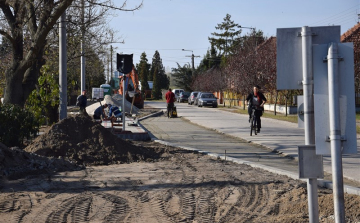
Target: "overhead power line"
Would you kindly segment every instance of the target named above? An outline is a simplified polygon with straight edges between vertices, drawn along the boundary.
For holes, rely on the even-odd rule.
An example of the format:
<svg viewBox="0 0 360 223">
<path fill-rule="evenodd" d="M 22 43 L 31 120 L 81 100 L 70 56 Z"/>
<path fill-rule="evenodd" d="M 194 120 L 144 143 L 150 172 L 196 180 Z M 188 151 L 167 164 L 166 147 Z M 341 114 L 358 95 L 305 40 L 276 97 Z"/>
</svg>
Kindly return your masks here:
<svg viewBox="0 0 360 223">
<path fill-rule="evenodd" d="M 359 5 L 360 4 L 357 4 L 343 11 L 328 17 L 318 21 L 311 24 L 309 25 L 326 25 L 334 23 L 339 23 L 339 19 L 340 19 L 345 16 L 349 17 L 354 16 L 354 19 L 357 14 L 358 9 Z"/>
</svg>

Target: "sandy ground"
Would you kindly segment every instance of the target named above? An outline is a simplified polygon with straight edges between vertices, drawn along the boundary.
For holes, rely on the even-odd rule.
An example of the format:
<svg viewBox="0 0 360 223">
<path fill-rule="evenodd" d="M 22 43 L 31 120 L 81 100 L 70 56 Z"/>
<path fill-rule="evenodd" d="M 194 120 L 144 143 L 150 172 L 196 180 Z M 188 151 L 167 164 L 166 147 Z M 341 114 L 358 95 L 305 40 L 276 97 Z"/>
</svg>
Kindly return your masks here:
<svg viewBox="0 0 360 223">
<path fill-rule="evenodd" d="M 179 222 L 190 222 L 194 223 L 209 222 L 309 222 L 306 183 L 249 166 L 216 159 L 194 152 L 171 147 L 153 142 L 123 142 L 124 147 L 119 147 L 114 157 L 122 162 L 111 162 L 107 165 L 99 165 L 99 162 L 89 162 L 90 156 L 95 151 L 90 151 L 81 159 L 70 152 L 76 149 L 84 151 L 84 145 L 68 149 L 63 148 L 71 165 L 66 166 L 63 161 L 55 165 L 56 161 L 51 161 L 53 169 L 41 167 L 32 172 L 14 177 L 2 175 L 0 183 L 0 222 L 144 222 L 148 223 Z M 327 189 L 319 189 L 319 214 L 320 222 L 334 222 L 333 197 L 332 191 Z M 360 222 L 360 197 L 355 195 L 345 195 L 346 222 Z M 153 152 L 146 152 L 147 159 L 125 160 L 119 154 L 124 150 L 139 148 L 136 153 L 147 150 Z M 33 166 L 35 158 L 25 151 L 24 159 L 17 161 L 19 166 L 23 163 L 31 161 L 26 167 Z M 58 129 L 66 136 L 65 128 L 60 125 L 51 129 L 52 134 L 41 137 L 50 141 Z M 0 161 L 12 160 L 4 147 L 0 156 Z M 37 144 L 41 151 L 46 151 L 46 143 L 38 139 Z M 106 144 L 108 151 L 116 148 Z M 35 143 L 28 147 L 35 151 Z M 73 164 L 79 164 L 79 168 L 73 168 Z M 93 131 L 102 131 L 92 126 Z M 78 136 L 72 132 L 73 140 Z M 45 165 L 49 166 L 48 161 L 42 161 Z M 92 145 L 94 148 L 96 141 L 91 141 Z M 43 160 L 43 156 L 35 155 Z M 87 160 L 87 166 L 82 160 Z M 60 172 L 56 167 L 62 167 Z M 8 170 L 3 166 L 2 171 Z M 48 146 L 48 150 L 54 148 Z M 104 157 L 104 151 L 100 152 Z"/>
<path fill-rule="evenodd" d="M 162 148 L 164 152 L 160 158 L 151 162 L 141 162 L 101 166 L 92 166 L 82 170 L 61 172 L 54 174 L 37 174 L 14 180 L 2 181 L 0 199 L 0 216 L 1 222 L 145 222 L 149 223 L 162 222 L 308 222 L 307 198 L 305 182 L 290 179 L 290 178 L 247 166 L 219 160 L 200 154 L 169 147 L 152 142 L 140 142 L 144 146 L 158 149 Z M 334 222 L 332 195 L 331 191 L 326 189 L 319 189 L 319 198 L 320 222 Z M 347 222 L 360 222 L 360 196 L 346 195 L 346 216 Z"/>
</svg>

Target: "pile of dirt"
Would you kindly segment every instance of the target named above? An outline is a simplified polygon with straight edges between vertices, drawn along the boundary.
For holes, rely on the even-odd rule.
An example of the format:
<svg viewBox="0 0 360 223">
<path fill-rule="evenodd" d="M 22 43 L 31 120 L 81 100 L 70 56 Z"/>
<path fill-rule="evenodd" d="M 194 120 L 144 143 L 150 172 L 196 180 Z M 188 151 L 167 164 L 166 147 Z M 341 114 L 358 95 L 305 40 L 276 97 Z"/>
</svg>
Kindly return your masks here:
<svg viewBox="0 0 360 223">
<path fill-rule="evenodd" d="M 42 157 L 36 154 L 29 153 L 15 147 L 9 148 L 4 145 L 5 144 L 0 143 L 0 178 L 15 179 L 24 177 L 30 175 L 36 174 L 51 173 L 61 171 L 67 171 L 84 169 L 74 163 L 69 162 L 63 159 L 52 158 Z"/>
<path fill-rule="evenodd" d="M 30 145 L 25 148 L 25 151 L 35 153 L 39 155 L 50 157 L 62 157 L 81 165 L 104 165 L 126 163 L 146 160 L 145 161 L 156 159 L 160 156 L 152 150 L 143 147 L 139 147 L 128 141 L 123 140 L 119 138 L 110 131 L 99 124 L 86 115 L 77 115 L 77 116 L 64 119 L 50 127 L 45 133 L 34 140 Z"/>
</svg>

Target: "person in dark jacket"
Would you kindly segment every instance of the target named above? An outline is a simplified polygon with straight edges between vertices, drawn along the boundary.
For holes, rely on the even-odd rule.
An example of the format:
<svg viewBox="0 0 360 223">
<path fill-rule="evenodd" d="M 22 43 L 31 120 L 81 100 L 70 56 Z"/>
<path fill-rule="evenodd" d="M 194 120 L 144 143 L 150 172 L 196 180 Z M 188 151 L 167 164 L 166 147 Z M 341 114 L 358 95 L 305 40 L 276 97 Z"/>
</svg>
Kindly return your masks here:
<svg viewBox="0 0 360 223">
<path fill-rule="evenodd" d="M 168 91 L 165 96 L 166 101 L 167 105 L 167 117 L 170 118 L 171 118 L 171 113 L 173 109 L 175 100 L 175 95 L 171 90 L 171 88 L 169 88 Z"/>
<path fill-rule="evenodd" d="M 261 118 L 264 109 L 263 107 L 267 100 L 266 99 L 264 95 L 259 91 L 260 87 L 257 85 L 256 84 L 253 88 L 253 92 L 252 92 L 247 96 L 246 101 L 247 102 L 249 106 L 248 105 L 249 123 L 250 121 L 250 120 L 252 112 L 252 108 L 255 107 L 255 111 L 257 127 L 257 132 L 260 132 L 261 125 L 261 121 L 260 116 Z"/>
<path fill-rule="evenodd" d="M 81 95 L 78 96 L 76 105 L 79 106 L 80 110 L 80 114 L 87 114 L 86 109 L 87 103 L 86 90 L 83 90 Z"/>
<path fill-rule="evenodd" d="M 104 109 L 108 107 L 108 105 L 106 104 L 99 106 L 94 112 L 93 118 L 96 119 L 104 119 L 108 117 L 106 115 Z"/>
</svg>

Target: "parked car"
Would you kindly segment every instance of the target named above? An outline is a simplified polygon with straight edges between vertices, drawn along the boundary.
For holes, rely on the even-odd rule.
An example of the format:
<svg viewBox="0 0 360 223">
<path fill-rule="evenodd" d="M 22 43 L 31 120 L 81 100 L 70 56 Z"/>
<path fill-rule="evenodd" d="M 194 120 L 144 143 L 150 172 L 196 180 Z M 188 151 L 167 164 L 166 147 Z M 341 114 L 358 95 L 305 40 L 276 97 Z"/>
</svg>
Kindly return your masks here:
<svg viewBox="0 0 360 223">
<path fill-rule="evenodd" d="M 188 98 L 188 104 L 190 105 L 194 104 L 194 100 L 195 100 L 199 92 L 195 91 L 193 92 L 191 92 L 190 96 Z"/>
<path fill-rule="evenodd" d="M 210 106 L 214 107 L 214 108 L 218 106 L 217 102 L 217 98 L 215 97 L 213 93 L 202 93 L 199 98 L 198 101 L 198 105 L 199 107 L 206 106 Z"/>
<path fill-rule="evenodd" d="M 201 95 L 203 92 L 199 92 L 195 99 L 194 100 L 194 105 L 198 105 L 198 100 Z"/>
<path fill-rule="evenodd" d="M 179 103 L 187 101 L 189 96 L 190 96 L 190 92 L 181 92 L 178 97 L 177 99 L 177 103 L 178 101 Z"/>
</svg>

